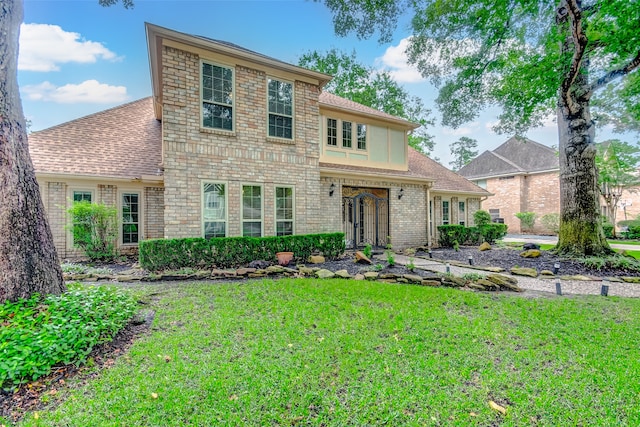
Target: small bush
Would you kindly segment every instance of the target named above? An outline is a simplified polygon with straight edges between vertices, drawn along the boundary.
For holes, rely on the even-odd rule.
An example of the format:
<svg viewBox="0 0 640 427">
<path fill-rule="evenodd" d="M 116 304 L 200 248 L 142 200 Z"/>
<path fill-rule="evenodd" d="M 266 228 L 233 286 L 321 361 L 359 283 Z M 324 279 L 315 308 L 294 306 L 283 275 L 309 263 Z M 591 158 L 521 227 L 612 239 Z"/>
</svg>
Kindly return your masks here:
<svg viewBox="0 0 640 427">
<path fill-rule="evenodd" d="M 442 225 L 437 227 L 439 235 L 438 241 L 441 247 L 454 247 L 454 242 L 466 242 L 468 239 L 468 228 L 462 225 L 456 225 Z"/>
<path fill-rule="evenodd" d="M 372 248 L 371 244 L 368 244 L 364 247 L 363 251 L 364 255 L 368 258 L 371 259 L 372 253 Z"/>
<path fill-rule="evenodd" d="M 536 215 L 534 212 L 519 212 L 514 215 L 520 220 L 522 229 L 527 231 L 531 231 L 533 228 L 535 223 Z"/>
<path fill-rule="evenodd" d="M 59 364 L 82 363 L 97 344 L 110 341 L 117 332 L 125 326 L 136 310 L 136 303 L 131 294 L 113 287 L 87 287 L 77 284 L 68 286 L 68 291 L 58 296 L 41 297 L 37 294 L 28 299 L 15 302 L 7 302 L 0 306 L 0 322 L 3 326 L 0 330 L 0 388 L 6 389 L 7 387 L 34 380 L 49 373 L 52 366 Z"/>
<path fill-rule="evenodd" d="M 612 239 L 614 236 L 614 225 L 610 223 L 606 222 L 605 221 L 602 225 L 603 230 L 604 234 L 607 239 Z"/>
<path fill-rule="evenodd" d="M 559 232 L 560 215 L 557 213 L 549 213 L 551 214 L 546 214 L 541 217 L 540 221 L 545 228 L 550 232 L 554 234 L 558 234 Z"/>
<path fill-rule="evenodd" d="M 475 212 L 473 216 L 475 225 L 478 226 L 486 225 L 491 223 L 491 216 L 489 212 L 485 210 L 479 210 Z"/>
<path fill-rule="evenodd" d="M 114 259 L 116 255 L 117 223 L 117 211 L 115 207 L 109 206 L 102 204 L 91 203 L 87 201 L 81 201 L 79 202 L 74 202 L 67 212 L 70 214 L 72 224 L 70 228 L 72 232 L 74 246 L 82 249 L 87 257 L 91 260 L 109 261 Z"/>
<path fill-rule="evenodd" d="M 139 243 L 139 260 L 142 267 L 148 270 L 154 271 L 171 269 L 176 270 L 184 267 L 197 268 L 224 268 L 241 266 L 255 260 L 275 260 L 277 252 L 293 252 L 296 259 L 305 260 L 315 252 L 319 252 L 329 259 L 335 258 L 343 253 L 345 249 L 344 233 L 331 233 L 327 234 L 317 234 L 254 238 L 250 237 L 205 238 L 159 239 L 145 240 Z"/>
<path fill-rule="evenodd" d="M 505 236 L 507 232 L 507 224 L 490 223 L 480 226 L 470 227 L 466 227 L 459 225 L 442 225 L 437 227 L 439 234 L 438 243 L 443 247 L 448 247 L 455 248 L 457 243 L 476 245 L 486 241 L 491 244 Z"/>
<path fill-rule="evenodd" d="M 409 260 L 407 264 L 406 265 L 407 269 L 408 269 L 413 272 L 415 268 L 414 258 L 413 257 L 409 257 Z"/>
</svg>

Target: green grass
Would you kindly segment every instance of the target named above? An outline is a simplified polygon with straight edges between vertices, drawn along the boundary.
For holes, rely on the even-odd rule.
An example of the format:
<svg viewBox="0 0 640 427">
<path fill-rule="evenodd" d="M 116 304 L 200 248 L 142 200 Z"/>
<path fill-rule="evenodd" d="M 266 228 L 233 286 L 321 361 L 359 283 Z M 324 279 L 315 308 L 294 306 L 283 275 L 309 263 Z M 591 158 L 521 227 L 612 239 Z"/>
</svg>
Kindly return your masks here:
<svg viewBox="0 0 640 427">
<path fill-rule="evenodd" d="M 629 245 L 640 246 L 640 241 L 636 240 L 609 240 L 607 241 L 611 244 L 620 244 Z"/>
<path fill-rule="evenodd" d="M 640 425 L 640 369 L 640 299 L 592 297 L 530 297 L 482 294 L 449 289 L 342 280 L 288 280 L 221 284 L 186 284 L 144 288 L 156 293 L 148 300 L 156 315 L 151 333 L 137 341 L 127 354 L 85 386 L 58 394 L 63 402 L 56 408 L 29 415 L 23 425 L 88 426 L 115 425 L 138 426 L 181 425 L 309 425 L 313 426 L 408 425 L 487 426 Z M 504 417 L 488 407 L 490 399 L 508 408 Z"/>
</svg>

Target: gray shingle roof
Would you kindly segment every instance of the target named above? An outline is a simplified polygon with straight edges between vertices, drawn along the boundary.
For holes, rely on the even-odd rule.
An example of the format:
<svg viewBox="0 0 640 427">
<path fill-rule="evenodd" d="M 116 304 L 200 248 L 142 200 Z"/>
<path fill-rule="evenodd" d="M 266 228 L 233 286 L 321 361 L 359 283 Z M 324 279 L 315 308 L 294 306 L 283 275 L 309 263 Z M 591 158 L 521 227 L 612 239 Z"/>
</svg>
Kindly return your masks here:
<svg viewBox="0 0 640 427">
<path fill-rule="evenodd" d="M 559 168 L 559 160 L 555 150 L 544 145 L 526 138 L 512 137 L 493 151 L 486 151 L 459 170 L 459 174 L 470 179 L 486 178 L 510 174 L 524 174 L 544 171 L 555 170 Z"/>
</svg>

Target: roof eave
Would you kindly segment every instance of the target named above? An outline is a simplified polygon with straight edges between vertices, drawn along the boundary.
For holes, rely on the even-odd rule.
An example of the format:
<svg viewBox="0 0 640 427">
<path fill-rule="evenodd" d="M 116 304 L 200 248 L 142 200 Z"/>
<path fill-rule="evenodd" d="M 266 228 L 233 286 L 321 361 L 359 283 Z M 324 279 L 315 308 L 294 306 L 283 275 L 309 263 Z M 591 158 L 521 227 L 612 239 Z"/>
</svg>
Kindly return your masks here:
<svg viewBox="0 0 640 427">
<path fill-rule="evenodd" d="M 43 179 L 75 179 L 91 181 L 129 182 L 151 183 L 156 184 L 160 184 L 164 182 L 164 178 L 163 175 L 145 175 L 143 174 L 136 176 L 127 177 L 111 175 L 81 174 L 62 173 L 50 172 L 40 172 L 36 171 L 36 177 Z"/>
<path fill-rule="evenodd" d="M 347 113 L 381 121 L 401 126 L 409 130 L 414 130 L 420 127 L 421 125 L 402 119 L 398 118 L 386 117 L 378 115 L 374 113 L 367 113 L 362 111 L 334 105 L 323 102 L 319 102 L 320 108 L 334 111 Z"/>
<path fill-rule="evenodd" d="M 360 178 L 368 178 L 379 179 L 383 178 L 395 182 L 411 182 L 431 186 L 435 181 L 431 179 L 424 177 L 408 176 L 402 175 L 388 174 L 376 172 L 360 171 L 340 169 L 323 166 L 320 166 L 320 172 L 321 176 L 327 176 L 327 175 L 339 177 L 346 177 L 351 178 L 355 177 Z"/>
</svg>

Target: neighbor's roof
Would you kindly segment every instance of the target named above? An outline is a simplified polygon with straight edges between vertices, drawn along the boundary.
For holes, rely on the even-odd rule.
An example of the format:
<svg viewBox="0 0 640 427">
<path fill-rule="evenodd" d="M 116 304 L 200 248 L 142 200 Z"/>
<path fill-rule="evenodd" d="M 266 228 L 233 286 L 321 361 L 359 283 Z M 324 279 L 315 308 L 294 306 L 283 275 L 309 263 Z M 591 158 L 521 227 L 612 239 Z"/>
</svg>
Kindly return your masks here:
<svg viewBox="0 0 640 427">
<path fill-rule="evenodd" d="M 521 174 L 555 170 L 559 169 L 559 160 L 555 150 L 544 145 L 526 138 L 518 137 L 512 137 L 493 151 L 486 151 L 459 170 L 459 174 L 471 179 L 487 178 L 506 175 Z"/>
<path fill-rule="evenodd" d="M 321 162 L 320 165 L 322 171 L 331 173 L 332 171 L 358 173 L 366 175 L 400 180 L 409 178 L 412 181 L 433 182 L 431 191 L 453 193 L 473 194 L 479 197 L 492 195 L 465 178 L 450 170 L 425 155 L 410 147 L 408 149 L 408 171 L 403 171 L 391 170 L 336 164 Z"/>
<path fill-rule="evenodd" d="M 321 107 L 331 108 L 353 113 L 377 118 L 396 123 L 410 129 L 418 128 L 420 125 L 386 113 L 333 94 L 324 91 L 319 94 L 319 102 Z"/>
<path fill-rule="evenodd" d="M 137 179 L 144 175 L 157 175 L 161 160 L 161 123 L 154 118 L 152 98 L 149 97 L 90 115 L 40 131 L 31 133 L 28 138 L 30 153 L 37 173 L 94 176 Z"/>
</svg>

